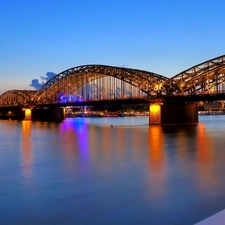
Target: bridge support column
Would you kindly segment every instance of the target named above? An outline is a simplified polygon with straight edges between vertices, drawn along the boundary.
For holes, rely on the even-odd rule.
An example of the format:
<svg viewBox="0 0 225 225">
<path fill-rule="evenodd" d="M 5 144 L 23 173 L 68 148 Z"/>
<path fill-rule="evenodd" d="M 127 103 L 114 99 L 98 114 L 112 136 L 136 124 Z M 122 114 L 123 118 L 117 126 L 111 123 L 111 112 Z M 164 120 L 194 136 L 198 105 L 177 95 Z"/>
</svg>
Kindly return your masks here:
<svg viewBox="0 0 225 225">
<path fill-rule="evenodd" d="M 161 107 L 162 105 L 158 103 L 154 104 L 150 104 L 149 111 L 149 123 L 150 125 L 157 124 L 161 124 Z"/>
<path fill-rule="evenodd" d="M 156 103 L 158 104 L 150 104 L 149 115 L 149 123 L 150 125 L 157 124 L 181 124 L 198 123 L 198 111 L 197 104 L 172 104 L 164 105 L 160 104 Z"/>
<path fill-rule="evenodd" d="M 63 121 L 65 118 L 65 112 L 64 108 L 56 107 L 36 107 L 38 108 L 33 108 L 31 114 L 31 118 L 32 120 L 41 121 L 60 122 Z"/>
</svg>

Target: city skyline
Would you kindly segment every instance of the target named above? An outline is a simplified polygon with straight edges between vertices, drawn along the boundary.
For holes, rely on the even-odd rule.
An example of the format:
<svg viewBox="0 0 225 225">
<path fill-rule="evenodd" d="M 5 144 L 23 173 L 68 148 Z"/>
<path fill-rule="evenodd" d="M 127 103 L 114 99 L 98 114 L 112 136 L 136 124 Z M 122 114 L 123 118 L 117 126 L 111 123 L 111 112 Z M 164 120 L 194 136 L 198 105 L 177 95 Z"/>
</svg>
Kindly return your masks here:
<svg viewBox="0 0 225 225">
<path fill-rule="evenodd" d="M 146 70 L 170 77 L 197 64 L 224 54 L 225 50 L 223 38 L 225 30 L 223 10 L 225 2 L 219 1 L 214 5 L 201 1 L 196 2 L 192 0 L 187 2 L 171 1 L 150 2 L 146 0 L 140 1 L 119 1 L 107 2 L 102 0 L 96 1 L 45 1 L 41 0 L 29 2 L 25 0 L 19 1 L 1 2 L 0 14 L 1 20 L 0 27 L 2 35 L 0 37 L 1 77 L 0 94 L 8 90 L 17 89 L 33 89 L 29 85 L 33 79 L 42 79 L 48 72 L 59 73 L 72 67 L 83 65 L 96 64 L 124 67 Z"/>
</svg>

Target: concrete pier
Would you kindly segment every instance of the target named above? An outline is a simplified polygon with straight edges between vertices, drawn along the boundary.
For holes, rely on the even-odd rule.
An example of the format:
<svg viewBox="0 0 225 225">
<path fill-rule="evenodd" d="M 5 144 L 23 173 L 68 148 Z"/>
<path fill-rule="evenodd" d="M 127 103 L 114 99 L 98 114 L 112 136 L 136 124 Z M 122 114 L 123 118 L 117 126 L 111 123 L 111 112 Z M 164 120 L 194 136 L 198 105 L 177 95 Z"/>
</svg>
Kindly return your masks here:
<svg viewBox="0 0 225 225">
<path fill-rule="evenodd" d="M 157 124 L 185 124 L 198 123 L 198 111 L 197 104 L 169 104 L 165 105 L 158 103 L 153 103 L 155 104 L 150 104 L 149 113 L 149 123 L 150 125 Z"/>
<path fill-rule="evenodd" d="M 62 121 L 65 119 L 65 112 L 64 108 L 58 107 L 31 107 L 33 108 L 16 106 L 14 107 L 2 107 L 0 110 L 0 119 L 7 119 L 24 120 L 45 121 L 61 122 Z"/>
<path fill-rule="evenodd" d="M 31 120 L 38 121 L 45 121 L 60 122 L 64 120 L 65 118 L 65 112 L 64 108 L 56 107 L 36 107 L 31 110 Z"/>
<path fill-rule="evenodd" d="M 21 120 L 25 118 L 25 109 L 24 111 L 23 107 L 2 107 L 0 111 L 0 119 L 7 119 L 5 120 L 10 119 Z"/>
</svg>

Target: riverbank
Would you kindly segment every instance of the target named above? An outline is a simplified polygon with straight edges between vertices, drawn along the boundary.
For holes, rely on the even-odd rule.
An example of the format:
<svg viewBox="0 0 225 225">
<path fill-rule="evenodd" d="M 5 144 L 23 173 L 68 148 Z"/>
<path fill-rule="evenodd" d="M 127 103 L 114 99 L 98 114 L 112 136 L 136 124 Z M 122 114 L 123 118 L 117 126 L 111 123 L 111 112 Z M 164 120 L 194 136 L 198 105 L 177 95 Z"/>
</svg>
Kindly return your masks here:
<svg viewBox="0 0 225 225">
<path fill-rule="evenodd" d="M 225 115 L 225 112 L 223 111 L 199 111 L 198 114 L 201 115 Z"/>
</svg>

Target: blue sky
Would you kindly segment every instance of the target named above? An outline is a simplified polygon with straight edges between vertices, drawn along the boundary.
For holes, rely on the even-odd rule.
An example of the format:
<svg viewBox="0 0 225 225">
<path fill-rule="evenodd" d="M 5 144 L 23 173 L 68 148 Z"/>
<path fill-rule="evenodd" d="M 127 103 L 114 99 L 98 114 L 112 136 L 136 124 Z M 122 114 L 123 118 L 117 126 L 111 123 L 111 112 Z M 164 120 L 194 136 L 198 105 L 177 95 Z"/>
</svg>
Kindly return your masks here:
<svg viewBox="0 0 225 225">
<path fill-rule="evenodd" d="M 97 64 L 127 67 L 146 70 L 161 74 L 170 77 L 192 66 L 212 58 L 225 54 L 225 0 L 210 1 L 196 0 L 181 1 L 125 0 L 35 0 L 0 0 L 0 75 L 1 79 L 0 86 L 0 94 L 10 89 L 33 89 L 29 85 L 33 79 L 39 79 L 49 72 L 59 73 L 72 67 L 88 64 Z"/>
</svg>

